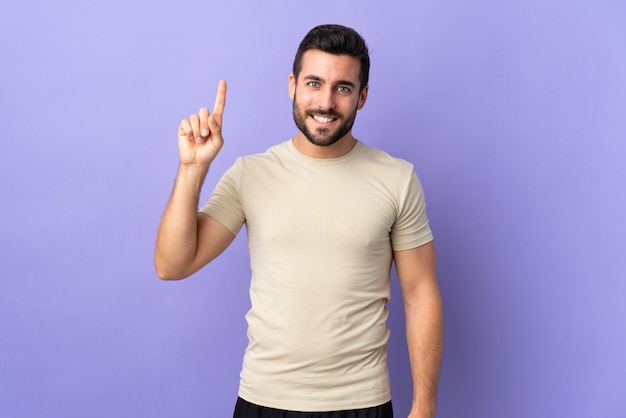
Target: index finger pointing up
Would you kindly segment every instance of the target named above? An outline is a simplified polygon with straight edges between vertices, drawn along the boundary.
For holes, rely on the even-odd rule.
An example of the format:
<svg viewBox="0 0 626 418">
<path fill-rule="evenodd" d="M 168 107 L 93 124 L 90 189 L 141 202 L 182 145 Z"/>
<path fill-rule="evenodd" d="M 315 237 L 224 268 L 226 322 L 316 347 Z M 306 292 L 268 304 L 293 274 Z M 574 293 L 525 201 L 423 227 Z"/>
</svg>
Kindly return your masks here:
<svg viewBox="0 0 626 418">
<path fill-rule="evenodd" d="M 218 87 L 214 106 L 213 111 L 213 115 L 217 120 L 218 123 L 221 124 L 222 118 L 223 113 L 226 102 L 226 96 L 227 86 L 226 81 L 220 80 Z"/>
</svg>

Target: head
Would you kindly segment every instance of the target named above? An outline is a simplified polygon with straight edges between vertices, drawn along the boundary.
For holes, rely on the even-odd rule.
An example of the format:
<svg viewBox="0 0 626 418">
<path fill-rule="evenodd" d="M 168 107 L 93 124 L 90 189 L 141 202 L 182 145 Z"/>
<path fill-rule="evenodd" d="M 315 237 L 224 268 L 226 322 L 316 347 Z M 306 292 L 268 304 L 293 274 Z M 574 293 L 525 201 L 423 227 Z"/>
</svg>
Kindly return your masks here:
<svg viewBox="0 0 626 418">
<path fill-rule="evenodd" d="M 369 53 L 366 43 L 359 33 L 352 29 L 341 25 L 331 24 L 316 26 L 308 32 L 301 42 L 295 56 L 292 72 L 297 80 L 302 68 L 302 59 L 305 52 L 312 49 L 316 49 L 328 53 L 335 55 L 347 55 L 355 58 L 359 60 L 361 65 L 360 67 L 359 80 L 360 82 L 359 91 L 361 91 L 368 85 L 370 64 Z"/>
<path fill-rule="evenodd" d="M 358 110 L 362 109 L 367 97 L 368 87 L 369 61 L 368 50 L 362 37 L 352 29 L 337 25 L 323 25 L 312 29 L 302 41 L 295 57 L 293 71 L 290 77 L 290 94 L 293 100 L 293 114 L 296 125 L 309 142 L 318 146 L 331 146 L 350 134 Z"/>
</svg>

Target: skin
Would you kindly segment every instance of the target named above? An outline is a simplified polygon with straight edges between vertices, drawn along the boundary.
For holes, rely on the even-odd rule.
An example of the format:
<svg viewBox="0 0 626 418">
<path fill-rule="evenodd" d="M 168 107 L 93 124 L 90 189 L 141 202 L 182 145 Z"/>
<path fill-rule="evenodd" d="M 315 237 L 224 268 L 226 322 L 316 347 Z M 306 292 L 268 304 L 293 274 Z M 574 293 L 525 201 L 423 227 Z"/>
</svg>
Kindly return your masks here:
<svg viewBox="0 0 626 418">
<path fill-rule="evenodd" d="M 180 162 L 175 184 L 158 229 L 154 260 L 158 276 L 164 280 L 180 280 L 194 273 L 221 254 L 234 239 L 234 235 L 216 220 L 197 211 L 200 190 L 210 166 L 223 146 L 222 123 L 226 99 L 226 82 L 220 81 L 212 114 L 206 107 L 181 122 L 178 129 L 178 143 Z M 361 88 L 359 80 L 360 63 L 355 57 L 328 54 L 318 50 L 309 50 L 303 56 L 302 69 L 297 79 L 292 73 L 289 78 L 289 93 L 294 103 L 294 119 L 299 129 L 293 140 L 295 147 L 305 155 L 315 158 L 335 158 L 347 154 L 358 141 L 352 136 L 352 126 L 358 110 L 362 109 L 367 99 L 368 86 Z M 413 403 L 409 418 L 430 418 L 434 416 L 436 405 L 436 396 L 443 344 L 443 327 L 442 304 L 436 277 L 434 246 L 432 242 L 413 249 L 394 252 L 394 261 L 403 296 L 406 319 L 406 330 L 413 384 Z"/>
<path fill-rule="evenodd" d="M 308 156 L 316 158 L 335 158 L 346 154 L 356 145 L 356 140 L 352 135 L 351 127 L 358 110 L 362 109 L 367 99 L 368 86 L 360 89 L 359 73 L 360 63 L 356 58 L 345 55 L 333 55 L 317 50 L 309 50 L 302 56 L 302 67 L 297 80 L 293 73 L 289 78 L 289 94 L 294 103 L 294 119 L 299 126 L 298 119 L 302 119 L 302 126 L 292 141 L 299 151 Z M 315 119 L 313 115 L 327 115 L 331 113 L 331 121 L 323 122 Z M 347 126 L 345 134 L 333 141 L 329 140 L 337 133 Z M 307 138 L 306 131 L 309 131 L 313 138 Z"/>
<path fill-rule="evenodd" d="M 157 275 L 164 280 L 178 280 L 183 279 L 194 273 L 222 253 L 233 240 L 234 236 L 229 230 L 212 218 L 197 212 L 200 191 L 210 165 L 223 146 L 222 126 L 223 114 L 226 101 L 226 81 L 220 81 L 212 114 L 205 108 L 201 108 L 199 112 L 180 122 L 178 130 L 178 145 L 180 160 L 176 181 L 163 215 L 158 229 L 154 259 Z"/>
<path fill-rule="evenodd" d="M 434 243 L 430 242 L 422 246 L 408 250 L 394 252 L 394 261 L 403 297 L 406 325 L 406 335 L 411 367 L 413 387 L 413 404 L 408 418 L 430 418 L 435 416 L 437 388 L 443 349 L 443 323 L 442 302 L 436 276 L 435 253 Z"/>
</svg>

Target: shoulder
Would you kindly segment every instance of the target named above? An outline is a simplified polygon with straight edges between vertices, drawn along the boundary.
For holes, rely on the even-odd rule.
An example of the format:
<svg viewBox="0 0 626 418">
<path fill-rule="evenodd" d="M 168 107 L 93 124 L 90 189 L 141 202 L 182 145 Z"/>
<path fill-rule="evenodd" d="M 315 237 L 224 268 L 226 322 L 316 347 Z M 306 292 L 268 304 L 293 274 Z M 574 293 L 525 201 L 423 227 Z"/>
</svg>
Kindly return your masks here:
<svg viewBox="0 0 626 418">
<path fill-rule="evenodd" d="M 265 151 L 261 153 L 252 154 L 240 157 L 235 162 L 235 164 L 243 167 L 250 167 L 261 166 L 267 164 L 271 164 L 289 157 L 288 141 L 286 141 L 272 146 Z"/>
<path fill-rule="evenodd" d="M 394 173 L 401 176 L 410 175 L 414 172 L 414 165 L 410 162 L 404 159 L 393 156 L 382 150 L 370 147 L 362 142 L 361 145 L 361 150 L 359 154 L 359 160 L 370 166 L 371 169 L 379 170 L 390 175 Z"/>
<path fill-rule="evenodd" d="M 287 144 L 283 142 L 269 148 L 264 152 L 242 156 L 238 157 L 227 171 L 224 176 L 238 183 L 253 181 L 257 181 L 268 176 L 273 177 L 277 174 L 289 159 L 290 155 Z"/>
</svg>

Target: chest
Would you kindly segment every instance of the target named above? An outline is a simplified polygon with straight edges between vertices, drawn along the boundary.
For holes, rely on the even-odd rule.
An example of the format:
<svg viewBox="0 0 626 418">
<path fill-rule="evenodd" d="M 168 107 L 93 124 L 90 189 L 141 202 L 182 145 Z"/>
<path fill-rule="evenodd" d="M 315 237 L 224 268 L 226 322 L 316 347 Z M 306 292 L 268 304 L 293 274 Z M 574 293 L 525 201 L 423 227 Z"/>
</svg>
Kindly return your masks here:
<svg viewBox="0 0 626 418">
<path fill-rule="evenodd" d="M 241 194 L 247 197 L 243 204 L 249 238 L 253 242 L 274 243 L 282 245 L 299 245 L 308 248 L 323 246 L 326 250 L 335 248 L 342 251 L 348 251 L 388 242 L 390 233 L 397 216 L 398 200 L 391 189 L 383 182 L 366 173 L 337 169 L 292 171 L 284 169 L 269 175 L 262 173 L 247 180 L 243 186 L 246 190 Z"/>
</svg>

